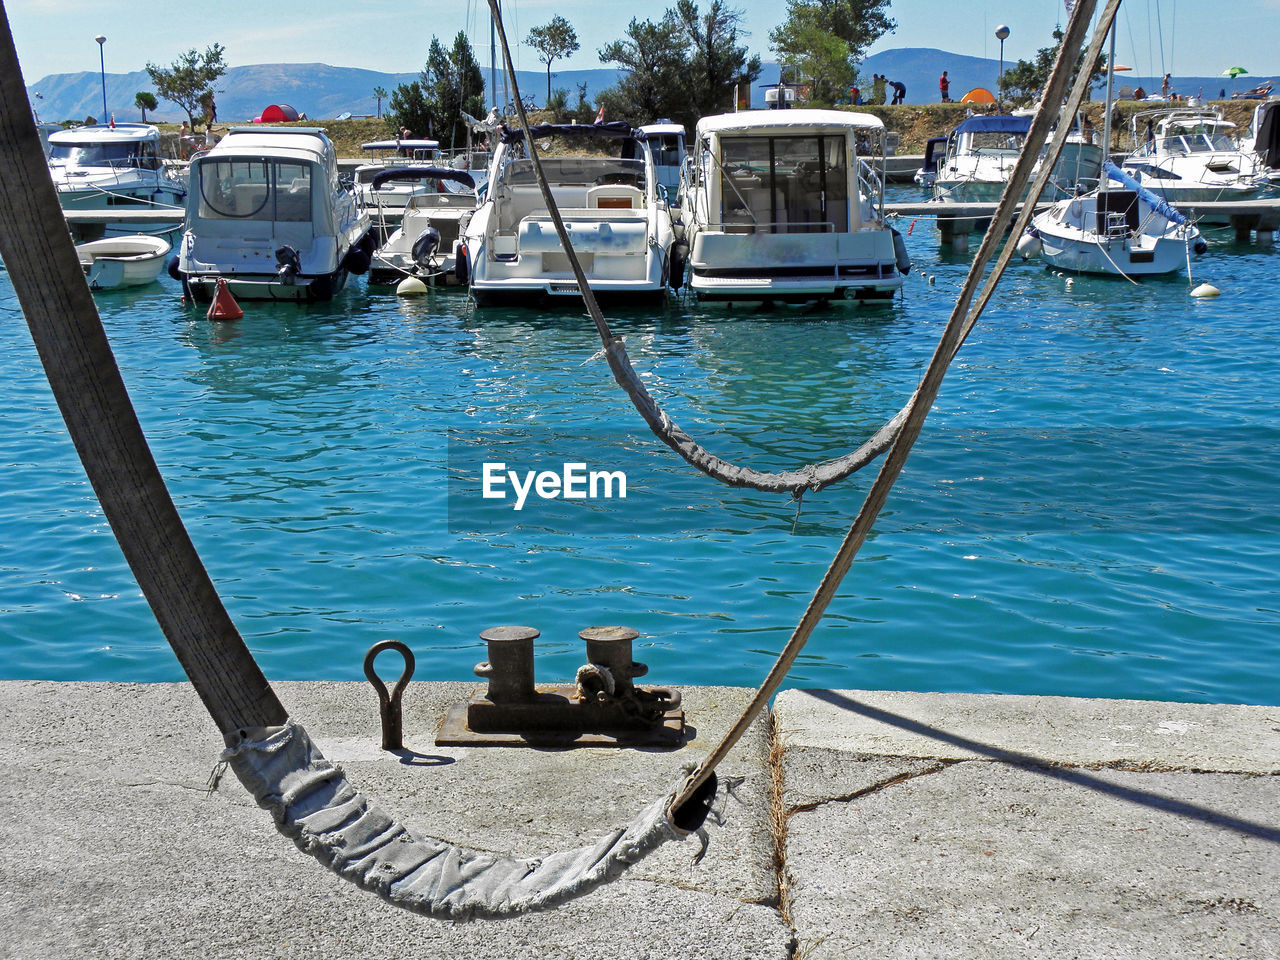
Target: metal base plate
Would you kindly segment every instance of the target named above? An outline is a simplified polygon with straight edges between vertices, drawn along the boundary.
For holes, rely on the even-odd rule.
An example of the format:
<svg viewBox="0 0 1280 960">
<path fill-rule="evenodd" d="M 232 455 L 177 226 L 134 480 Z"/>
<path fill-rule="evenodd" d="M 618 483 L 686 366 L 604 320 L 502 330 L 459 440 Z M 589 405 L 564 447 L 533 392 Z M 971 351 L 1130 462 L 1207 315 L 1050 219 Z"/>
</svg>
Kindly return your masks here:
<svg viewBox="0 0 1280 960">
<path fill-rule="evenodd" d="M 437 746 L 518 746 L 556 749 L 583 746 L 608 747 L 652 747 L 679 748 L 692 736 L 692 730 L 685 727 L 683 709 L 668 710 L 659 725 L 642 728 L 599 729 L 588 731 L 544 730 L 500 730 L 472 731 L 467 724 L 468 708 L 473 704 L 490 704 L 484 692 L 478 690 L 469 700 L 456 703 L 449 709 L 442 723 L 435 742 Z M 540 687 L 538 693 L 569 697 L 577 690 L 573 685 Z"/>
</svg>

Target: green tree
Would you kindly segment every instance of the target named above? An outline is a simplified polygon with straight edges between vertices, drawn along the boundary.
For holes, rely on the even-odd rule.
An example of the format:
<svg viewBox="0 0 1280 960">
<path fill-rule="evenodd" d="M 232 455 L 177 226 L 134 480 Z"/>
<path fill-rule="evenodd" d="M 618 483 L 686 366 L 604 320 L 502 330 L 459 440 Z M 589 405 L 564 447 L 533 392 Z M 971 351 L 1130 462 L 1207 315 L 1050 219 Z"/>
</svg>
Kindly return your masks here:
<svg viewBox="0 0 1280 960">
<path fill-rule="evenodd" d="M 374 88 L 372 92 L 377 101 L 377 118 L 382 118 L 382 101 L 388 97 L 388 92 L 380 85 Z"/>
<path fill-rule="evenodd" d="M 1056 27 L 1052 35 L 1055 41 L 1054 45 L 1039 50 L 1032 61 L 1021 60 L 1005 70 L 999 80 L 999 88 L 1002 100 L 1008 100 L 1015 104 L 1028 104 L 1037 101 L 1046 84 L 1064 37 L 1063 31 Z M 1105 74 L 1106 54 L 1099 56 L 1098 64 L 1091 74 L 1091 81 L 1096 84 Z M 1071 83 L 1075 80 L 1083 66 L 1084 56 L 1083 51 L 1075 62 Z"/>
<path fill-rule="evenodd" d="M 688 118 L 692 113 L 688 79 L 688 40 L 673 11 L 669 10 L 660 22 L 631 20 L 623 39 L 614 41 L 598 50 L 600 62 L 617 64 L 623 72 L 616 85 L 600 93 L 599 99 L 608 120 L 624 119 L 634 123 L 643 123 L 664 117 L 675 119 Z"/>
<path fill-rule="evenodd" d="M 748 56 L 747 47 L 738 43 L 743 12 L 725 7 L 721 0 L 712 0 L 706 14 L 701 14 L 695 0 L 679 0 L 673 11 L 689 42 L 690 56 L 689 67 L 690 93 L 693 121 L 702 116 L 728 112 L 734 108 L 733 91 L 735 85 L 749 86 L 759 77 L 761 66 L 759 55 Z"/>
<path fill-rule="evenodd" d="M 556 60 L 570 56 L 580 48 L 579 40 L 572 25 L 562 16 L 556 15 L 544 26 L 531 28 L 524 43 L 537 51 L 539 61 L 547 65 L 547 100 L 549 105 L 552 96 L 551 83 L 551 65 Z"/>
<path fill-rule="evenodd" d="M 135 96 L 135 106 L 140 109 L 143 123 L 147 120 L 146 114 L 147 110 L 156 111 L 158 104 L 156 97 L 151 93 L 147 91 L 139 91 Z"/>
<path fill-rule="evenodd" d="M 417 80 L 397 86 L 388 100 L 387 119 L 396 130 L 407 128 L 421 136 L 432 136 L 451 148 L 466 141 L 466 128 L 462 116 L 463 111 L 477 117 L 484 114 L 484 84 L 481 70 L 464 32 L 459 32 L 451 50 L 447 51 L 436 37 L 432 37 L 426 62 Z"/>
<path fill-rule="evenodd" d="M 896 22 L 887 15 L 890 0 L 787 0 L 787 14 L 782 24 L 770 32 L 771 47 L 781 60 L 794 68 L 813 84 L 811 99 L 816 103 L 831 104 L 843 97 L 848 86 L 856 81 L 856 68 L 870 46 L 880 37 L 896 28 Z"/>
<path fill-rule="evenodd" d="M 216 42 L 202 53 L 193 48 L 180 56 L 167 68 L 162 68 L 148 62 L 145 68 L 159 97 L 176 104 L 186 112 L 190 122 L 194 127 L 196 120 L 196 111 L 213 92 L 212 86 L 228 69 L 223 59 L 224 48 Z"/>
</svg>

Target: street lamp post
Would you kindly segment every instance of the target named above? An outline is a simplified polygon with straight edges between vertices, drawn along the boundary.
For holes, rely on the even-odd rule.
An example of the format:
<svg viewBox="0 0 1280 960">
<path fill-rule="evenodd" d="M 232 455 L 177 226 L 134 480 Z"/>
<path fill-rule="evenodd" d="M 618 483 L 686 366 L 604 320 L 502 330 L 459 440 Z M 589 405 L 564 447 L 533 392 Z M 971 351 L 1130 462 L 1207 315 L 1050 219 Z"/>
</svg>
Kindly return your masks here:
<svg viewBox="0 0 1280 960">
<path fill-rule="evenodd" d="M 100 69 L 102 86 L 103 108 L 103 118 L 101 122 L 107 123 L 107 104 L 105 82 L 105 72 L 104 45 L 107 38 L 102 34 L 95 36 L 95 40 L 98 44 L 100 48 Z"/>
<path fill-rule="evenodd" d="M 995 35 L 1000 42 L 999 65 L 999 71 L 997 87 L 997 104 L 999 107 L 1001 90 L 1000 87 L 1000 82 L 1003 76 L 1003 51 L 1004 41 L 1010 36 L 1010 30 L 1007 25 L 1001 24 L 996 28 Z"/>
</svg>

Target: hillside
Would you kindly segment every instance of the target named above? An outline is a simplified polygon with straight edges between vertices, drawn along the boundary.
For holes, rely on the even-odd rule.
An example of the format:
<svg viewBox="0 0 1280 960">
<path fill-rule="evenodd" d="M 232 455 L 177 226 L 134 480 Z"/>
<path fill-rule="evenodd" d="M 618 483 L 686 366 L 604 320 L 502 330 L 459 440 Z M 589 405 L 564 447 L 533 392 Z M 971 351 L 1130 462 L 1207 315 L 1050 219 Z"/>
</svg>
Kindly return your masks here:
<svg viewBox="0 0 1280 960">
<path fill-rule="evenodd" d="M 342 115 L 373 116 L 378 108 L 371 91 L 379 85 L 390 91 L 418 75 L 315 64 L 262 64 L 230 68 L 216 87 L 220 122 L 251 121 L 270 103 L 287 103 L 314 120 L 326 120 Z M 876 72 L 907 85 L 907 104 L 938 103 L 937 78 L 944 68 L 950 73 L 952 98 L 959 100 L 968 89 L 981 86 L 994 90 L 999 69 L 998 61 L 955 54 L 932 48 L 890 49 L 867 58 L 860 71 L 867 80 Z M 101 119 L 102 91 L 100 74 L 94 72 L 48 75 L 27 87 L 28 95 L 43 121 L 83 121 L 88 115 Z M 145 71 L 106 75 L 108 111 L 121 121 L 141 118 L 133 103 L 137 92 L 152 89 Z M 578 83 L 586 83 L 588 100 L 617 80 L 617 70 L 605 68 L 553 73 L 553 89 L 566 89 L 571 103 L 576 101 Z M 1174 92 L 1216 98 L 1220 90 L 1232 91 L 1231 81 L 1221 77 L 1177 77 Z M 522 94 L 541 105 L 546 96 L 546 75 L 539 71 L 521 71 L 516 75 Z M 177 123 L 186 116 L 174 105 L 162 100 L 159 109 L 148 118 Z M 1140 85 L 1151 91 L 1159 91 L 1159 79 L 1124 74 L 1122 84 L 1131 88 Z M 1280 78 L 1248 75 L 1237 80 L 1236 89 L 1244 90 L 1270 78 L 1280 91 Z M 778 64 L 765 62 L 759 84 L 774 83 L 778 77 Z M 753 106 L 763 106 L 763 91 L 758 87 L 753 93 Z"/>
</svg>

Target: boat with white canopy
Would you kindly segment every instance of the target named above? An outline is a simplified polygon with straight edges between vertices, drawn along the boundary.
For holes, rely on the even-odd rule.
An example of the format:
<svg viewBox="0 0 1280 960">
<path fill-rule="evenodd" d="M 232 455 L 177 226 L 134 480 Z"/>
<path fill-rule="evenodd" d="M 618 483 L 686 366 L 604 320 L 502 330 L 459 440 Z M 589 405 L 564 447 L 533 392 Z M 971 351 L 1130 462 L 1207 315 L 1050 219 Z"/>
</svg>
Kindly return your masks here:
<svg viewBox="0 0 1280 960">
<path fill-rule="evenodd" d="M 862 300 L 889 299 L 901 287 L 910 263 L 900 236 L 886 224 L 883 211 L 884 125 L 876 116 L 843 111 L 794 109 L 741 112 L 703 118 L 697 125 L 693 153 L 686 167 L 684 218 L 689 242 L 690 287 L 701 300 L 805 301 L 844 298 Z"/>
</svg>

